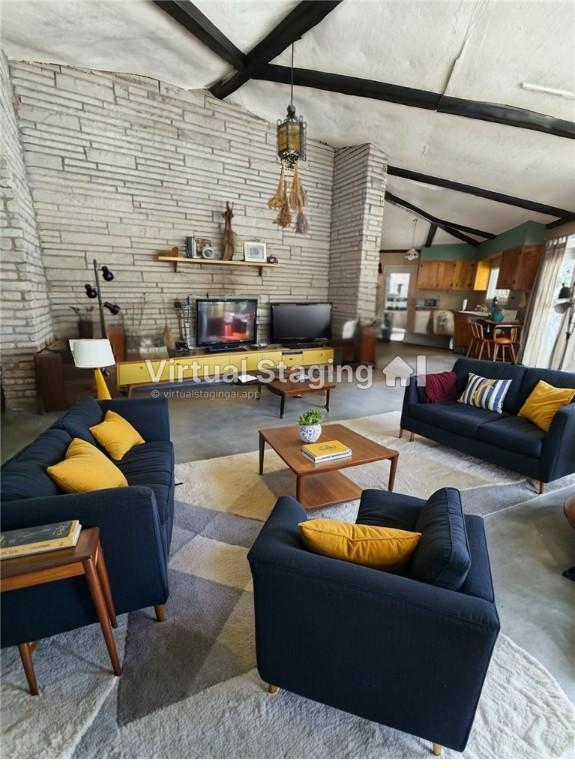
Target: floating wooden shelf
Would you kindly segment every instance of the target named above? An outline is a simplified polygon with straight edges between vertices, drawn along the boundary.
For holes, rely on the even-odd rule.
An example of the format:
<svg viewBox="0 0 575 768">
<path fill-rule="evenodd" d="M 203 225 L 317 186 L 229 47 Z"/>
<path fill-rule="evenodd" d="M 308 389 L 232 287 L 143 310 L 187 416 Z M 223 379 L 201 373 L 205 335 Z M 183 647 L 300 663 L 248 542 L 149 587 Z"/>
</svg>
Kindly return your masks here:
<svg viewBox="0 0 575 768">
<path fill-rule="evenodd" d="M 194 265 L 198 264 L 203 265 L 237 267 L 243 268 L 245 267 L 258 269 L 261 277 L 263 269 L 280 267 L 280 263 L 274 263 L 262 262 L 264 263 L 233 260 L 212 259 L 198 258 L 191 258 L 168 256 L 158 256 L 157 261 L 173 262 L 174 269 L 177 273 L 179 263 L 184 263 L 190 265 Z"/>
</svg>

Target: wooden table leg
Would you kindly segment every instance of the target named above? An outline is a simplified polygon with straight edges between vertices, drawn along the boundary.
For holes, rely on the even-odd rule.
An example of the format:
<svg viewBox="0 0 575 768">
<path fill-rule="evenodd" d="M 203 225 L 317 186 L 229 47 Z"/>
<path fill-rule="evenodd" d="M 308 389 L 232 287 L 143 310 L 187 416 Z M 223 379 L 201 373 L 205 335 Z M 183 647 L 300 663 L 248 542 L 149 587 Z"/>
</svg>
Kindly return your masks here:
<svg viewBox="0 0 575 768">
<path fill-rule="evenodd" d="M 327 388 L 326 392 L 325 403 L 325 408 L 328 413 L 330 409 L 330 394 L 331 390 Z"/>
<path fill-rule="evenodd" d="M 301 503 L 303 496 L 303 488 L 304 480 L 303 476 L 298 474 L 296 477 L 296 500 Z"/>
<path fill-rule="evenodd" d="M 285 405 L 285 396 L 282 392 L 281 396 L 280 411 L 280 419 L 283 419 L 284 415 Z"/>
<path fill-rule="evenodd" d="M 120 676 L 122 672 L 121 666 L 112 632 L 107 608 L 96 568 L 92 559 L 88 559 L 83 564 L 85 574 L 93 601 L 95 606 L 114 672 L 115 676 Z"/>
<path fill-rule="evenodd" d="M 398 460 L 399 456 L 397 455 L 390 459 L 391 464 L 390 465 L 390 471 L 388 485 L 388 491 L 393 491 L 397 467 Z"/>
<path fill-rule="evenodd" d="M 117 628 L 117 619 L 106 566 L 103 551 L 99 544 L 96 554 L 96 568 L 100 583 L 110 622 L 113 628 Z"/>
<path fill-rule="evenodd" d="M 23 643 L 18 645 L 19 652 L 31 695 L 35 696 L 39 694 L 38 690 L 37 683 L 32 661 L 32 643 Z"/>
<path fill-rule="evenodd" d="M 261 475 L 263 474 L 264 466 L 265 442 L 265 441 L 261 433 L 259 435 L 259 474 Z"/>
</svg>

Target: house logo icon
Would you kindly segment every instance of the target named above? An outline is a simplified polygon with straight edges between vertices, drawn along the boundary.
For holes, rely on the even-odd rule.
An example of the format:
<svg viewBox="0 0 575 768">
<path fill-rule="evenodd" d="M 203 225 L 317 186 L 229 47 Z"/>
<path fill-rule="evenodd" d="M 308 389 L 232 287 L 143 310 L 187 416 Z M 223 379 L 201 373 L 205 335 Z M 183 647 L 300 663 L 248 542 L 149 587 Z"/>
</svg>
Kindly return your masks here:
<svg viewBox="0 0 575 768">
<path fill-rule="evenodd" d="M 409 380 L 413 375 L 417 375 L 417 383 L 419 387 L 425 385 L 426 365 L 426 357 L 423 355 L 417 355 L 415 369 L 411 364 L 407 363 L 405 359 L 398 355 L 391 360 L 382 370 L 385 377 L 385 382 L 386 386 L 394 387 L 398 385 L 405 387 L 409 385 Z"/>
</svg>

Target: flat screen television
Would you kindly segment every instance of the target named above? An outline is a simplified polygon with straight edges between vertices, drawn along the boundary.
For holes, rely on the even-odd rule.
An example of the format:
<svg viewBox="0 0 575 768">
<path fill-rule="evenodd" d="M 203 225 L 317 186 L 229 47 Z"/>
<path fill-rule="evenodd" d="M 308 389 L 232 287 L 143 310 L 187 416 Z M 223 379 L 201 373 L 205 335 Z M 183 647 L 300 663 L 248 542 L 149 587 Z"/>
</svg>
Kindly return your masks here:
<svg viewBox="0 0 575 768">
<path fill-rule="evenodd" d="M 331 333 L 331 319 L 332 305 L 328 303 L 272 303 L 271 308 L 271 343 L 292 344 L 323 342 L 329 340 Z"/>
<path fill-rule="evenodd" d="M 214 347 L 231 348 L 245 344 L 256 343 L 257 299 L 247 299 L 235 298 L 226 300 L 212 299 L 197 299 L 196 304 L 196 342 L 198 347 Z"/>
</svg>

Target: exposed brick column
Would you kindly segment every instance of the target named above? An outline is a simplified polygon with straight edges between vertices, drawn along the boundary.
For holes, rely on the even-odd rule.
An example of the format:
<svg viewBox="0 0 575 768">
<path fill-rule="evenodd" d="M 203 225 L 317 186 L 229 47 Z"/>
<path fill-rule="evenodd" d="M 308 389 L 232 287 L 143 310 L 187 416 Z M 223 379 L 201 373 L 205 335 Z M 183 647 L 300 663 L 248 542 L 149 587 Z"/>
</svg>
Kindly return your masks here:
<svg viewBox="0 0 575 768">
<path fill-rule="evenodd" d="M 339 334 L 345 320 L 358 318 L 364 323 L 373 320 L 375 316 L 379 252 L 383 222 L 384 200 L 387 177 L 387 161 L 383 151 L 371 144 L 337 149 L 335 157 L 330 259 L 329 296 L 334 305 L 334 334 Z"/>
<path fill-rule="evenodd" d="M 13 95 L 6 59 L 0 51 L 0 105 L 2 144 L 2 155 L 0 165 L 0 220 L 2 231 L 1 299 L 2 303 L 1 339 L 2 361 L 2 385 L 8 409 L 32 409 L 36 403 L 36 394 L 33 355 L 52 338 L 50 311 L 42 254 L 34 210 L 19 137 L 19 129 L 14 110 Z"/>
</svg>

